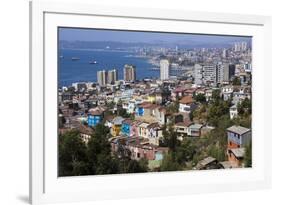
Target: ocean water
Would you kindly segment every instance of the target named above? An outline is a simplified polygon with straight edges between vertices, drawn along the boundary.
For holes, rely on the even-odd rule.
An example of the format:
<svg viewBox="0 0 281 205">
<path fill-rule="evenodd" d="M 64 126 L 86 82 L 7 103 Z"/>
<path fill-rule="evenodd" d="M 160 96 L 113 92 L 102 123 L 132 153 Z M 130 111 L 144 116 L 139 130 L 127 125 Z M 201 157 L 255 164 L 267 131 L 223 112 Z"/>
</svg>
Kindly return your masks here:
<svg viewBox="0 0 281 205">
<path fill-rule="evenodd" d="M 109 70 L 114 69 L 118 70 L 118 80 L 123 79 L 123 68 L 125 64 L 132 64 L 136 66 L 136 76 L 139 81 L 145 78 L 159 78 L 160 74 L 159 70 L 152 70 L 155 66 L 151 65 L 146 59 L 142 58 L 134 57 L 133 53 L 116 51 L 109 51 L 103 50 L 99 51 L 95 50 L 80 50 L 60 49 L 58 58 L 59 64 L 58 72 L 59 76 L 59 86 L 68 86 L 75 82 L 97 82 L 97 71 L 102 70 Z M 93 61 L 93 60 L 97 61 L 97 64 L 89 64 L 89 61 Z M 72 57 L 80 58 L 80 60 L 72 61 Z M 60 58 L 61 55 L 64 58 Z"/>
</svg>

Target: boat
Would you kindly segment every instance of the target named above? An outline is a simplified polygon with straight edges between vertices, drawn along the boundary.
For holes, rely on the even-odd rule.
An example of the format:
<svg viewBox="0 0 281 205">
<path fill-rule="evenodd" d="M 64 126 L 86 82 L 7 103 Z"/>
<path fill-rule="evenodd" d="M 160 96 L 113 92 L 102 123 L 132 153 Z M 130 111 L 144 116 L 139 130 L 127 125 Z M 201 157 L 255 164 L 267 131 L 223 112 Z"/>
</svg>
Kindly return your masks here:
<svg viewBox="0 0 281 205">
<path fill-rule="evenodd" d="M 94 61 L 89 61 L 89 64 L 97 64 L 97 61 L 96 61 L 92 60 Z"/>
<path fill-rule="evenodd" d="M 71 60 L 73 61 L 80 60 L 80 58 L 76 57 L 72 57 Z"/>
</svg>

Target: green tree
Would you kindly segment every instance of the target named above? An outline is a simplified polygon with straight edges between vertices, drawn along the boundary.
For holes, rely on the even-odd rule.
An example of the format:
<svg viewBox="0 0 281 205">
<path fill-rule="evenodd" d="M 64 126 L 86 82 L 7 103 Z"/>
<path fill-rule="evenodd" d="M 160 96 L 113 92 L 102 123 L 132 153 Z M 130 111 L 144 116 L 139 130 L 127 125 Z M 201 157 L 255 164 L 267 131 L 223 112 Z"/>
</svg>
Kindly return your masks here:
<svg viewBox="0 0 281 205">
<path fill-rule="evenodd" d="M 246 147 L 244 161 L 245 167 L 252 167 L 252 143 L 251 143 L 247 146 Z"/>
<path fill-rule="evenodd" d="M 174 113 L 178 112 L 179 106 L 179 100 L 177 99 L 176 101 L 172 103 L 166 108 L 168 112 L 173 113 Z"/>
<path fill-rule="evenodd" d="M 126 112 L 128 111 L 127 110 L 122 108 L 119 108 L 117 112 L 119 116 L 123 117 L 124 118 L 130 118 L 130 114 Z"/>
<path fill-rule="evenodd" d="M 92 174 L 110 174 L 117 173 L 118 170 L 116 168 L 114 164 L 115 163 L 111 156 L 111 149 L 110 144 L 108 140 L 109 129 L 103 125 L 101 124 L 96 125 L 96 126 L 94 130 L 94 134 L 88 143 L 88 151 L 87 151 L 89 163 L 90 170 Z"/>
<path fill-rule="evenodd" d="M 239 115 L 248 115 L 252 113 L 252 104 L 250 99 L 246 98 L 240 103 L 238 103 L 237 107 Z"/>
<path fill-rule="evenodd" d="M 236 76 L 236 78 L 235 76 L 232 82 L 233 85 L 240 86 L 241 84 L 240 78 Z"/>
<path fill-rule="evenodd" d="M 62 135 L 59 136 L 59 175 L 62 176 L 84 175 L 88 174 L 88 163 L 85 143 L 82 140 L 78 131 L 76 130 L 71 130 Z"/>
<path fill-rule="evenodd" d="M 167 130 L 167 126 L 165 124 L 163 127 L 163 137 L 162 144 L 160 145 L 167 147 L 172 151 L 175 151 L 176 148 L 179 144 L 179 140 L 176 138 L 178 137 L 176 132 L 174 130 L 172 125 L 169 125 Z"/>
<path fill-rule="evenodd" d="M 219 89 L 216 89 L 212 91 L 212 102 L 216 104 L 221 100 L 220 91 Z"/>
<path fill-rule="evenodd" d="M 195 94 L 195 99 L 197 102 L 204 103 L 206 102 L 206 98 L 204 94 L 200 93 L 196 95 Z"/>
<path fill-rule="evenodd" d="M 165 154 L 160 166 L 160 171 L 177 171 L 181 170 L 181 167 L 175 160 L 172 152 L 171 152 L 167 154 Z"/>
<path fill-rule="evenodd" d="M 213 157 L 217 159 L 219 161 L 224 161 L 226 160 L 226 156 L 224 147 L 216 146 L 217 145 L 213 145 L 211 146 L 210 147 L 208 153 L 208 155 Z"/>
</svg>

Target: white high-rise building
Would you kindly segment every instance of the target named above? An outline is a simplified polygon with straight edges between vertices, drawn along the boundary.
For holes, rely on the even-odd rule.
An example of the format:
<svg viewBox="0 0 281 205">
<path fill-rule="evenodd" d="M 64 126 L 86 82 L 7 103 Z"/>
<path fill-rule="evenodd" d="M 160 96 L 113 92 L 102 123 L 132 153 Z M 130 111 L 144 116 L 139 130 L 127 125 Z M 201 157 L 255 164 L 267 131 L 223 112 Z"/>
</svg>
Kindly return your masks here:
<svg viewBox="0 0 281 205">
<path fill-rule="evenodd" d="M 217 67 L 214 65 L 204 65 L 203 68 L 204 73 L 203 74 L 204 83 L 207 84 L 211 84 L 215 83 L 216 85 L 217 81 Z"/>
<path fill-rule="evenodd" d="M 223 58 L 227 58 L 228 56 L 228 50 L 227 49 L 223 49 L 222 56 Z"/>
<path fill-rule="evenodd" d="M 161 60 L 160 61 L 160 79 L 163 80 L 169 79 L 169 73 L 170 65 L 168 60 L 167 59 L 163 59 Z"/>
<path fill-rule="evenodd" d="M 107 71 L 103 70 L 102 71 L 98 71 L 97 74 L 97 81 L 100 86 L 105 86 L 107 83 Z"/>
<path fill-rule="evenodd" d="M 247 42 L 236 42 L 234 45 L 234 51 L 237 52 L 242 51 L 246 51 L 248 46 L 247 47 Z"/>
</svg>

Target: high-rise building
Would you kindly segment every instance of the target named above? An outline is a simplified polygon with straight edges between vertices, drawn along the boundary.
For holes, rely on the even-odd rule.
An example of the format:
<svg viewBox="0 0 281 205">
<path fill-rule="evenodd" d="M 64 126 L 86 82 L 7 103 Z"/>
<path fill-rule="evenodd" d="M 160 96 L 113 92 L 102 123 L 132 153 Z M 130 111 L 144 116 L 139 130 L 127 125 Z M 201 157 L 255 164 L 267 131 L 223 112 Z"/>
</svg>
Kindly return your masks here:
<svg viewBox="0 0 281 205">
<path fill-rule="evenodd" d="M 136 79 L 136 67 L 133 65 L 126 64 L 124 67 L 123 71 L 124 77 L 124 81 L 129 82 L 134 82 Z"/>
<path fill-rule="evenodd" d="M 217 67 L 214 65 L 204 65 L 203 68 L 203 80 L 205 84 L 210 84 L 215 83 L 216 85 L 217 81 Z"/>
<path fill-rule="evenodd" d="M 110 84 L 115 84 L 115 83 L 118 79 L 118 71 L 115 69 L 111 70 L 109 70 L 107 76 L 108 74 L 107 83 Z"/>
<path fill-rule="evenodd" d="M 214 84 L 227 82 L 231 80 L 231 79 L 235 74 L 235 65 L 231 64 L 227 64 L 219 63 L 215 65 L 211 64 L 207 65 L 195 64 L 194 67 L 194 84 L 198 85 L 207 84 Z"/>
<path fill-rule="evenodd" d="M 198 85 L 202 85 L 203 83 L 203 66 L 199 64 L 195 64 L 194 67 L 194 72 L 193 70 L 194 74 L 194 84 Z"/>
<path fill-rule="evenodd" d="M 226 64 L 222 64 L 218 65 L 218 73 L 217 77 L 218 75 L 217 81 L 218 83 L 229 82 L 231 79 L 235 74 L 235 66 L 234 64 L 230 64 L 224 63 Z"/>
<path fill-rule="evenodd" d="M 227 49 L 223 49 L 222 53 L 222 57 L 225 58 L 229 57 L 228 56 L 228 50 Z"/>
<path fill-rule="evenodd" d="M 234 45 L 234 51 L 237 52 L 242 51 L 246 51 L 247 49 L 247 42 L 236 42 Z"/>
<path fill-rule="evenodd" d="M 163 80 L 169 79 L 169 71 L 170 65 L 168 60 L 167 59 L 163 59 L 161 60 L 160 61 L 160 79 Z"/>
<path fill-rule="evenodd" d="M 97 81 L 100 86 L 105 86 L 107 83 L 107 71 L 103 70 L 102 71 L 98 71 L 97 74 Z"/>
<path fill-rule="evenodd" d="M 242 51 L 246 51 L 247 49 L 247 42 L 241 42 L 241 49 Z"/>
<path fill-rule="evenodd" d="M 223 64 L 219 63 L 218 65 L 217 63 L 216 77 L 217 75 L 217 83 L 229 82 L 231 79 L 235 74 L 235 65 L 231 64 L 226 64 L 228 63 Z"/>
<path fill-rule="evenodd" d="M 216 82 L 219 83 L 223 83 L 224 81 L 224 76 L 226 68 L 228 65 L 220 63 L 219 62 L 216 66 Z"/>
</svg>

